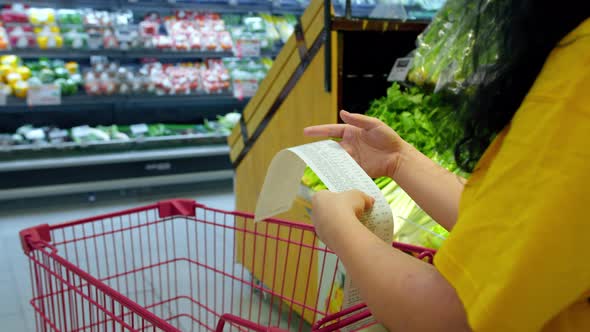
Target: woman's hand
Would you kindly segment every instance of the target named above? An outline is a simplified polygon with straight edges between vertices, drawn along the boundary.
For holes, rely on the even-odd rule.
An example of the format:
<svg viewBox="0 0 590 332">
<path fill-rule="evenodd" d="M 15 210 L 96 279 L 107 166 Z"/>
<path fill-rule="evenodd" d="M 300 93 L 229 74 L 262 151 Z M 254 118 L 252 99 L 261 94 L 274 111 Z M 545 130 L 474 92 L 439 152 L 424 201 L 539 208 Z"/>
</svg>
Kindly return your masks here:
<svg viewBox="0 0 590 332">
<path fill-rule="evenodd" d="M 330 246 L 334 244 L 333 240 L 340 233 L 351 229 L 358 225 L 362 227 L 359 221 L 359 219 L 365 211 L 371 209 L 375 199 L 358 190 L 353 190 L 339 193 L 335 193 L 328 191 L 320 191 L 314 194 L 312 198 L 312 213 L 311 218 L 318 236 L 330 249 L 336 249 Z"/>
<path fill-rule="evenodd" d="M 358 114 L 353 114 L 341 110 L 340 115 L 345 124 L 328 124 L 308 127 L 304 129 L 304 135 L 312 137 L 333 137 L 342 138 L 340 144 L 357 162 L 365 171 L 368 175 L 374 178 L 385 176 L 393 177 L 394 174 L 398 167 L 401 153 L 407 144 L 394 130 L 379 120 L 374 118 Z"/>
</svg>

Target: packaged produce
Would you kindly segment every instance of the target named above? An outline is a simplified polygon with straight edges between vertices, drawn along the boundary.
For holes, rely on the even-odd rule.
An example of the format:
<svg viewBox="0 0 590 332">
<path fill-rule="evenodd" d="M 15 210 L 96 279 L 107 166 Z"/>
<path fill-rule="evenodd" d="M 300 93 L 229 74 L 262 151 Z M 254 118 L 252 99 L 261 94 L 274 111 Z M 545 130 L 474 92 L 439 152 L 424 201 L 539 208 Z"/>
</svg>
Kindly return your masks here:
<svg viewBox="0 0 590 332">
<path fill-rule="evenodd" d="M 63 46 L 63 38 L 60 34 L 45 32 L 38 34 L 36 38 L 37 44 L 40 49 L 47 49 L 62 48 Z"/>
<path fill-rule="evenodd" d="M 111 13 L 106 11 L 102 11 L 91 9 L 85 11 L 83 18 L 84 25 L 94 27 L 109 27 L 113 25 L 113 18 Z"/>
<path fill-rule="evenodd" d="M 246 16 L 243 18 L 243 22 L 245 26 L 247 31 L 252 32 L 264 32 L 266 31 L 265 22 L 261 17 L 257 16 Z"/>
<path fill-rule="evenodd" d="M 260 82 L 266 75 L 268 68 L 263 62 L 262 59 L 249 59 L 225 58 L 223 61 L 230 74 L 234 96 L 240 99 L 246 97 L 250 97 L 254 95 L 258 87 Z M 272 60 L 264 60 L 266 63 Z"/>
<path fill-rule="evenodd" d="M 288 39 L 292 34 L 294 30 L 294 28 L 297 23 L 297 18 L 293 15 L 286 15 L 284 16 L 274 16 L 273 19 L 274 24 L 280 36 L 280 40 L 284 43 L 286 43 Z"/>
<path fill-rule="evenodd" d="M 6 31 L 4 27 L 2 26 L 0 26 L 0 50 L 7 50 L 11 48 L 10 42 Z"/>
<path fill-rule="evenodd" d="M 233 40 L 233 49 L 235 56 L 240 57 L 246 57 L 259 56 L 261 52 L 262 46 L 262 42 L 260 39 L 258 34 L 251 32 L 247 31 L 244 26 L 240 26 L 236 27 L 233 27 L 231 31 L 231 36 Z"/>
<path fill-rule="evenodd" d="M 267 38 L 274 44 L 275 42 L 280 40 L 280 35 L 275 24 L 275 19 L 272 15 L 266 14 L 261 14 L 260 16 L 261 18 L 264 22 L 266 38 Z"/>
<path fill-rule="evenodd" d="M 95 128 L 86 125 L 82 126 L 75 127 L 71 129 L 71 136 L 73 141 L 77 143 L 86 143 L 100 141 L 109 141 L 110 139 L 109 134 L 99 129 Z"/>
<path fill-rule="evenodd" d="M 0 64 L 0 79 L 5 82 L 6 80 L 6 76 L 15 69 L 14 68 L 14 67 L 4 64 Z"/>
<path fill-rule="evenodd" d="M 67 96 L 71 95 L 76 94 L 78 90 L 78 86 L 77 85 L 73 80 L 64 78 L 57 78 L 53 83 L 58 85 L 60 88 L 62 97 L 63 96 Z"/>
<path fill-rule="evenodd" d="M 138 30 L 138 27 L 133 25 L 127 25 L 123 26 L 115 26 L 115 37 L 120 49 L 125 50 L 140 47 L 141 41 Z"/>
<path fill-rule="evenodd" d="M 163 35 L 159 35 L 159 36 L 154 37 L 154 45 L 157 49 L 164 50 L 168 50 L 172 49 L 173 45 L 172 39 L 168 36 Z"/>
<path fill-rule="evenodd" d="M 28 83 L 23 81 L 17 81 L 12 85 L 12 89 L 15 96 L 19 98 L 26 98 L 28 91 Z"/>
<path fill-rule="evenodd" d="M 30 78 L 29 78 L 27 82 L 29 87 L 37 87 L 43 84 L 43 83 L 38 77 L 34 76 Z"/>
<path fill-rule="evenodd" d="M 76 30 L 71 30 L 63 34 L 63 43 L 66 48 L 77 49 L 84 49 L 88 48 L 88 43 L 89 37 L 86 32 L 80 32 Z"/>
<path fill-rule="evenodd" d="M 31 25 L 25 24 L 21 24 L 14 26 L 8 26 L 7 31 L 9 41 L 12 48 L 32 48 L 36 46 L 36 38 Z"/>
<path fill-rule="evenodd" d="M 207 60 L 206 66 L 201 69 L 201 80 L 204 92 L 212 94 L 224 92 L 230 90 L 230 76 L 228 71 L 221 60 L 217 59 L 218 60 Z"/>
<path fill-rule="evenodd" d="M 34 33 L 38 35 L 38 34 L 45 33 L 59 34 L 61 32 L 59 27 L 56 25 L 44 25 L 42 26 L 34 26 L 33 29 Z"/>
<path fill-rule="evenodd" d="M 118 126 L 116 125 L 113 125 L 109 126 L 98 126 L 97 129 L 109 135 L 110 139 L 113 140 L 128 140 L 130 139 L 128 135 L 120 131 Z"/>
<path fill-rule="evenodd" d="M 119 47 L 118 41 L 113 30 L 109 28 L 103 30 L 103 47 L 106 49 L 118 49 Z"/>
<path fill-rule="evenodd" d="M 88 37 L 87 42 L 88 48 L 92 50 L 95 50 L 100 49 L 104 46 L 104 41 L 103 37 L 104 29 L 95 27 L 91 27 L 86 30 L 86 33 Z"/>
<path fill-rule="evenodd" d="M 75 62 L 72 61 L 67 63 L 64 66 L 67 71 L 72 75 L 79 73 L 79 64 Z"/>
<path fill-rule="evenodd" d="M 31 71 L 28 67 L 24 66 L 20 66 L 16 68 L 16 73 L 17 73 L 21 76 L 22 80 L 28 80 L 31 76 Z"/>
<path fill-rule="evenodd" d="M 143 36 L 149 36 L 154 37 L 158 35 L 159 33 L 159 29 L 160 25 L 159 22 L 155 21 L 147 20 L 143 20 L 145 21 L 140 22 L 139 27 L 140 34 Z"/>
<path fill-rule="evenodd" d="M 49 142 L 53 144 L 61 143 L 69 141 L 69 132 L 66 130 L 57 128 L 53 127 L 55 128 L 50 128 L 47 132 L 47 137 L 49 138 Z"/>
<path fill-rule="evenodd" d="M 57 20 L 59 24 L 63 26 L 72 25 L 82 25 L 83 23 L 83 19 L 82 14 L 80 11 L 72 9 L 59 9 L 57 12 Z"/>
<path fill-rule="evenodd" d="M 20 58 L 14 55 L 3 55 L 5 56 L 0 56 L 0 64 L 3 65 L 13 68 L 15 68 L 19 65 L 21 61 Z"/>
<path fill-rule="evenodd" d="M 28 6 L 20 4 L 13 4 L 4 7 L 0 13 L 0 20 L 5 23 L 28 23 L 29 19 L 27 14 Z"/>
<path fill-rule="evenodd" d="M 56 78 L 55 72 L 52 69 L 48 68 L 44 68 L 39 71 L 37 76 L 41 81 L 44 84 L 48 84 L 53 82 Z"/>
<path fill-rule="evenodd" d="M 36 26 L 41 25 L 53 25 L 56 21 L 56 13 L 54 9 L 50 8 L 30 8 L 28 12 L 29 18 L 30 23 Z"/>
<path fill-rule="evenodd" d="M 113 26 L 124 26 L 128 25 L 133 24 L 133 12 L 130 10 L 120 10 L 115 12 L 112 16 Z"/>
<path fill-rule="evenodd" d="M 495 0 L 488 1 L 478 10 L 476 2 L 464 0 L 448 0 L 432 20 L 429 26 L 417 39 L 417 48 L 414 55 L 413 64 L 408 76 L 409 80 L 419 85 L 427 85 L 435 87 L 436 91 L 443 89 L 456 93 L 466 90 L 468 86 L 479 83 L 480 71 L 495 63 L 497 59 L 499 46 L 497 37 L 500 17 L 496 17 L 497 13 L 505 12 L 502 7 L 508 5 L 504 2 Z M 476 42 L 480 50 L 486 50 L 478 54 L 477 67 L 474 62 L 473 51 Z M 477 39 L 475 39 L 475 30 L 478 23 L 480 32 Z"/>
<path fill-rule="evenodd" d="M 8 73 L 5 78 L 5 82 L 10 85 L 12 85 L 19 81 L 23 81 L 23 77 L 18 72 L 14 71 L 13 71 L 9 73 Z"/>
</svg>

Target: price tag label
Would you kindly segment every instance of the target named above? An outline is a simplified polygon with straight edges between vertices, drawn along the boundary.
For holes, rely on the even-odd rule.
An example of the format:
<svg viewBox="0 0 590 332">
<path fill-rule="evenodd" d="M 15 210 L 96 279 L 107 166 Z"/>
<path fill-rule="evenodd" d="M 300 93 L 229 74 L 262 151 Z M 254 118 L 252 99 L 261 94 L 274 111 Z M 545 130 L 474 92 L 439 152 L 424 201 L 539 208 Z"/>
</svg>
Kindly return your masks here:
<svg viewBox="0 0 590 332">
<path fill-rule="evenodd" d="M 172 169 L 172 164 L 169 162 L 162 162 L 160 163 L 150 163 L 145 165 L 145 170 L 148 171 L 168 171 Z"/>
<path fill-rule="evenodd" d="M 61 105 L 61 90 L 59 85 L 55 84 L 43 84 L 36 86 L 30 86 L 27 95 L 27 103 L 29 106 L 52 105 Z"/>
<path fill-rule="evenodd" d="M 398 58 L 395 62 L 393 67 L 388 77 L 388 82 L 398 81 L 402 82 L 405 81 L 412 64 L 413 59 L 408 57 L 404 58 Z"/>
<path fill-rule="evenodd" d="M 234 48 L 234 55 L 238 57 L 260 57 L 261 51 L 261 41 L 254 39 L 238 39 Z"/>
<path fill-rule="evenodd" d="M 0 106 L 5 106 L 7 103 L 7 94 L 0 92 Z"/>
<path fill-rule="evenodd" d="M 130 128 L 130 129 L 133 135 L 142 135 L 148 132 L 149 130 L 147 124 L 144 123 L 140 124 L 131 125 Z"/>
<path fill-rule="evenodd" d="M 250 97 L 254 96 L 257 90 L 259 85 L 257 80 L 234 80 L 233 83 L 234 97 L 241 99 L 246 97 Z"/>
</svg>

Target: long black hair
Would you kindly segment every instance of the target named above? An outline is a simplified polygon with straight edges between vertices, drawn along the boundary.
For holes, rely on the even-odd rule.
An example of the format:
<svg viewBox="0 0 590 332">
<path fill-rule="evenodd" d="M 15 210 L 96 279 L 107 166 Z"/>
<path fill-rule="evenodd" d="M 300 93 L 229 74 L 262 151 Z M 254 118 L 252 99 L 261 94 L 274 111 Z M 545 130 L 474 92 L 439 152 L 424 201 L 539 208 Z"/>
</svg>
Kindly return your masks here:
<svg viewBox="0 0 590 332">
<path fill-rule="evenodd" d="M 504 19 L 498 20 L 497 35 L 493 38 L 499 38 L 497 62 L 478 74 L 484 77 L 471 93 L 463 105 L 464 136 L 455 147 L 455 158 L 458 165 L 464 170 L 470 172 L 492 140 L 510 121 L 534 82 L 551 50 L 558 45 L 561 39 L 590 16 L 590 0 L 565 0 L 557 2 L 550 0 L 479 0 L 478 8 L 489 5 L 495 5 L 495 8 L 485 8 L 497 12 L 493 15 Z M 489 40 L 479 28 L 484 22 L 477 22 L 475 29 L 475 41 L 472 62 L 475 69 L 479 66 L 478 57 L 490 47 Z M 483 15 L 478 19 L 484 19 Z"/>
</svg>

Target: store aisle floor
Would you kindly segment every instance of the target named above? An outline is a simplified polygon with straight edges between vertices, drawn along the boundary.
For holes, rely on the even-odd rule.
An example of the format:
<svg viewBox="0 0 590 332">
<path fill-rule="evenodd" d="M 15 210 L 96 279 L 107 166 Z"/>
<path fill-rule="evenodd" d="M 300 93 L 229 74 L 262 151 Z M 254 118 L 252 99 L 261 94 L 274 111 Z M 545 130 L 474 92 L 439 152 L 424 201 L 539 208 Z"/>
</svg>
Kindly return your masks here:
<svg viewBox="0 0 590 332">
<path fill-rule="evenodd" d="M 31 297 L 29 265 L 20 247 L 18 232 L 25 228 L 44 223 L 53 224 L 126 209 L 151 203 L 159 200 L 176 197 L 192 198 L 205 205 L 217 208 L 230 210 L 234 209 L 234 198 L 231 185 L 225 185 L 225 187 L 179 194 L 169 193 L 129 198 L 112 202 L 96 202 L 64 207 L 38 207 L 32 206 L 28 209 L 20 209 L 16 210 L 4 209 L 0 212 L 0 331 L 34 331 L 34 321 L 33 310 L 28 302 Z"/>
</svg>

